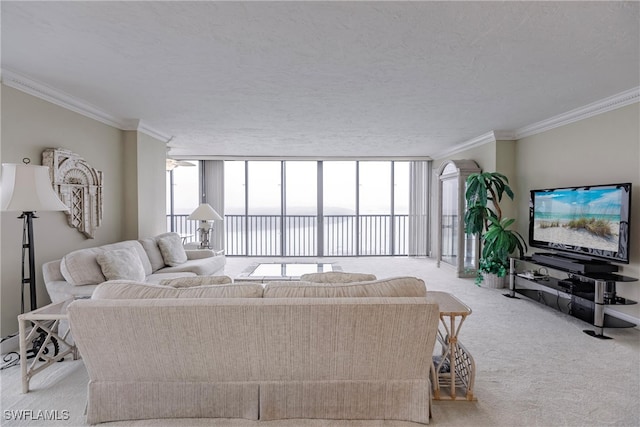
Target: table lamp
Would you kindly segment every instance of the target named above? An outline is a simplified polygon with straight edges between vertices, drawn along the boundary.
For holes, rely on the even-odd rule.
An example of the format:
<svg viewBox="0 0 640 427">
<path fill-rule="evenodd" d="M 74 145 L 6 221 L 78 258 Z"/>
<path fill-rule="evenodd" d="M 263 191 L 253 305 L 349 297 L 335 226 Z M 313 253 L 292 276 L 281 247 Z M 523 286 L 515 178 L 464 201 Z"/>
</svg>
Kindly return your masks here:
<svg viewBox="0 0 640 427">
<path fill-rule="evenodd" d="M 213 209 L 211 205 L 207 203 L 203 203 L 191 213 L 188 219 L 191 220 L 197 220 L 201 221 L 200 226 L 197 230 L 200 234 L 200 248 L 210 248 L 209 236 L 212 229 L 212 221 L 219 220 L 223 220 L 223 218 Z"/>
</svg>

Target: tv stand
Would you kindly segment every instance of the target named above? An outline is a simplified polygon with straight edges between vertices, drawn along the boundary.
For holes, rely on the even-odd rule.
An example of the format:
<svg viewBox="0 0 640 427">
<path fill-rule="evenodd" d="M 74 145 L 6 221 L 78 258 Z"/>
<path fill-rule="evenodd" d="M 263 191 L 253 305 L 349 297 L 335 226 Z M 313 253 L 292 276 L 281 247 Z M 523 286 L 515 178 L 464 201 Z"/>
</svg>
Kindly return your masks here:
<svg viewBox="0 0 640 427">
<path fill-rule="evenodd" d="M 545 265 L 576 273 L 612 273 L 618 271 L 618 266 L 604 261 L 598 261 L 585 258 L 581 258 L 565 255 L 553 253 L 534 253 L 531 259 L 535 262 Z"/>
<path fill-rule="evenodd" d="M 610 272 L 577 272 L 573 263 L 566 268 L 561 263 L 547 262 L 548 258 L 535 257 L 511 258 L 510 263 L 510 272 L 509 293 L 504 296 L 515 298 L 517 293 L 538 301 L 558 310 L 592 324 L 595 330 L 584 330 L 585 333 L 598 338 L 608 338 L 603 333 L 604 328 L 634 327 L 640 320 L 636 320 L 637 316 L 631 316 L 624 320 L 605 313 L 607 307 L 636 304 L 636 302 L 620 297 L 616 294 L 616 282 L 633 282 L 639 279 L 624 276 Z M 539 274 L 518 270 L 519 265 L 528 264 L 536 266 L 539 273 L 542 269 L 552 269 L 567 273 L 567 279 L 558 279 L 545 274 Z M 578 260 L 583 264 L 589 261 Z"/>
</svg>

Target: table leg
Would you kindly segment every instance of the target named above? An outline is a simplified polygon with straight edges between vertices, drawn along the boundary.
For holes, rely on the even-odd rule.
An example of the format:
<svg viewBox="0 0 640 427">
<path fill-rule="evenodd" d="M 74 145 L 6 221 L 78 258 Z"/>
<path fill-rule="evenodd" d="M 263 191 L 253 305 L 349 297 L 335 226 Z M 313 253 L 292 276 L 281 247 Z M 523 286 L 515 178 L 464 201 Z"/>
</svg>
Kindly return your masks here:
<svg viewBox="0 0 640 427">
<path fill-rule="evenodd" d="M 456 396 L 456 373 L 457 345 L 457 332 L 455 328 L 455 316 L 450 316 L 450 333 L 448 339 L 449 346 L 450 368 L 451 385 L 450 390 L 450 395 L 452 400 L 455 400 Z"/>
<path fill-rule="evenodd" d="M 19 327 L 19 340 L 20 362 L 21 369 L 22 389 L 22 393 L 28 393 L 28 388 L 29 382 L 27 374 L 27 363 L 28 365 L 27 356 L 27 343 L 26 330 L 28 321 L 25 320 L 19 317 L 18 321 Z"/>
</svg>

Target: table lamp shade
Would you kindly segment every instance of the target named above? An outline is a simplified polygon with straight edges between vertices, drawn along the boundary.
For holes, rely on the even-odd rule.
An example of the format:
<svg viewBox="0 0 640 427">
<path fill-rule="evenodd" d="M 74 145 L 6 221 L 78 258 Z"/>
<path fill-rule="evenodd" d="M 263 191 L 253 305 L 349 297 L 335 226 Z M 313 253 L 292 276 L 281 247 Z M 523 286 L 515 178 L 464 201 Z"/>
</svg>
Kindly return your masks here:
<svg viewBox="0 0 640 427">
<path fill-rule="evenodd" d="M 52 187 L 47 166 L 26 165 L 14 164 L 2 164 L 1 185 L 1 195 L 0 210 L 5 211 L 34 212 L 35 211 L 67 211 L 68 207 L 58 198 Z"/>
<path fill-rule="evenodd" d="M 213 209 L 211 205 L 207 203 L 203 203 L 191 213 L 188 219 L 191 220 L 212 221 L 213 220 L 223 220 L 223 218 Z"/>
</svg>

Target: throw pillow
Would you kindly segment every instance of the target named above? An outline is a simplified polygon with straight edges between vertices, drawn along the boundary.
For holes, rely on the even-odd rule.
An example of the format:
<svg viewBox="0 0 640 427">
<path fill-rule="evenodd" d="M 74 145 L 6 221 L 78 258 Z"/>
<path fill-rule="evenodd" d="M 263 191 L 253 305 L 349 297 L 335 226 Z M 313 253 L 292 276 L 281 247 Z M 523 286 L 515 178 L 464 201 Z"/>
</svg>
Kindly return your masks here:
<svg viewBox="0 0 640 427">
<path fill-rule="evenodd" d="M 187 260 L 187 253 L 182 245 L 182 241 L 179 235 L 175 233 L 170 233 L 158 238 L 157 242 L 163 257 L 165 264 L 169 266 L 177 266 L 186 262 Z"/>
<path fill-rule="evenodd" d="M 185 288 L 176 288 L 164 286 L 126 281 L 112 281 L 105 282 L 97 287 L 92 295 L 92 299 L 147 299 L 170 298 L 261 298 L 263 289 L 261 284 L 231 284 L 223 286 L 216 285 Z"/>
<path fill-rule="evenodd" d="M 227 276 L 199 276 L 195 277 L 187 277 L 168 279 L 164 279 L 159 282 L 160 285 L 165 286 L 170 286 L 176 288 L 183 288 L 196 286 L 209 285 L 223 285 L 232 283 L 232 279 Z"/>
<path fill-rule="evenodd" d="M 147 254 L 151 265 L 152 273 L 166 266 L 160 250 L 158 246 L 157 239 L 153 237 L 149 238 L 141 239 L 139 241 L 142 246 Z"/>
<path fill-rule="evenodd" d="M 345 283 L 360 282 L 373 281 L 377 279 L 375 275 L 362 273 L 351 273 L 339 271 L 330 271 L 332 272 L 314 273 L 303 274 L 300 278 L 301 281 L 305 281 L 317 283 Z"/>
<path fill-rule="evenodd" d="M 103 274 L 107 280 L 127 280 L 144 281 L 146 276 L 143 265 L 137 252 L 133 249 L 113 249 L 115 250 L 106 251 L 96 256 L 96 260 L 100 266 Z"/>
<path fill-rule="evenodd" d="M 61 273 L 67 282 L 75 286 L 86 285 L 92 285 L 101 283 L 107 280 L 102 272 L 101 268 L 96 259 L 97 255 L 113 250 L 126 249 L 132 249 L 136 251 L 147 275 L 152 273 L 151 265 L 144 249 L 140 243 L 133 240 L 129 240 L 101 246 L 97 247 L 81 249 L 71 252 L 63 257 L 60 266 Z"/>
<path fill-rule="evenodd" d="M 265 287 L 263 295 L 264 298 L 288 298 L 311 297 L 329 298 L 346 297 L 426 297 L 426 287 L 424 282 L 420 279 L 412 277 L 399 277 L 379 280 L 371 282 L 343 284 L 322 284 L 307 282 L 269 282 Z"/>
</svg>

